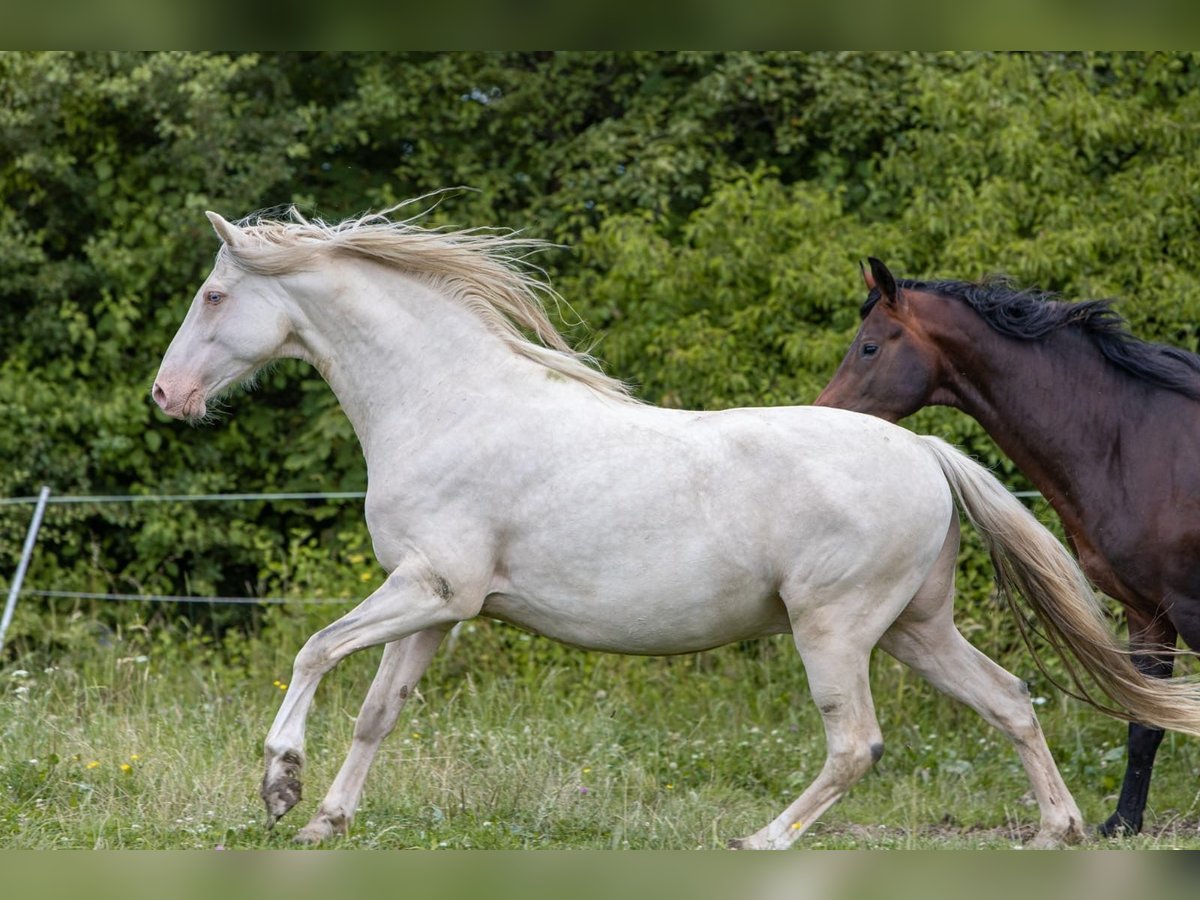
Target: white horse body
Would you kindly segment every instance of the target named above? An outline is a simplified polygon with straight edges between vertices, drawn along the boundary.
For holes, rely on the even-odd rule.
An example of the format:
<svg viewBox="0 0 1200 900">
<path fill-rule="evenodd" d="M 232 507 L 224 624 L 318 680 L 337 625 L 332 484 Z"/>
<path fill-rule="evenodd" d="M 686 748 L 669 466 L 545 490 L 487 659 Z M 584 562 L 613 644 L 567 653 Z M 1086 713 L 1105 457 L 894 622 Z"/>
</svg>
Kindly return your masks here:
<svg viewBox="0 0 1200 900">
<path fill-rule="evenodd" d="M 795 598 L 790 615 L 824 601 L 819 585 L 854 583 L 876 596 L 891 589 L 889 573 L 913 571 L 903 602 L 909 600 L 934 563 L 952 515 L 952 499 L 941 471 L 920 446 L 890 447 L 875 422 L 856 416 L 824 416 L 811 409 L 741 410 L 709 414 L 678 413 L 637 406 L 608 407 L 582 419 L 548 404 L 529 408 L 509 425 L 522 432 L 510 444 L 524 461 L 516 477 L 495 476 L 484 485 L 458 479 L 444 509 L 456 521 L 465 521 L 495 559 L 480 611 L 578 647 L 630 653 L 679 654 L 792 629 L 780 591 L 788 578 Z M 816 440 L 838 450 L 849 471 L 869 471 L 869 454 L 898 450 L 909 474 L 902 480 L 873 476 L 831 479 L 827 464 L 794 450 Z M 471 489 L 494 491 L 503 515 L 479 523 L 478 493 Z M 848 511 L 879 503 L 886 510 L 869 525 Z M 381 500 L 369 499 L 371 515 L 401 506 L 383 488 Z M 404 475 L 423 482 L 425 475 L 417 469 Z"/>
<path fill-rule="evenodd" d="M 327 273 L 354 309 L 327 302 L 326 288 L 303 308 L 317 326 L 297 329 L 295 355 L 319 363 L 363 443 L 368 475 L 366 514 L 378 560 L 389 573 L 414 552 L 425 554 L 434 570 L 450 573 L 480 566 L 471 594 L 483 605 L 462 612 L 493 617 L 585 649 L 645 654 L 685 653 L 792 629 L 779 592 L 784 575 L 799 570 L 815 585 L 854 582 L 878 596 L 876 580 L 915 564 L 922 578 L 908 587 L 908 600 L 936 558 L 953 509 L 945 477 L 913 435 L 870 417 L 813 407 L 691 412 L 597 398 L 590 388 L 546 370 L 496 344 L 470 314 L 395 270 L 341 260 Z M 480 360 L 475 347 L 501 350 L 494 361 Z M 336 322 L 352 323 L 351 334 L 340 334 Z M 816 593 L 796 592 L 814 604 Z"/>
<path fill-rule="evenodd" d="M 297 657 L 294 675 L 267 741 L 263 794 L 272 823 L 298 800 L 306 715 L 320 677 L 350 652 L 383 642 L 389 646 L 361 713 L 349 758 L 301 839 L 319 840 L 346 827 L 357 806 L 370 759 L 450 626 L 482 613 L 577 647 L 626 653 L 671 655 L 775 633 L 793 633 L 825 720 L 830 756 L 823 773 L 798 801 L 742 846 L 786 847 L 883 752 L 866 679 L 869 654 L 878 643 L 999 725 L 1017 744 L 1042 807 L 1042 843 L 1078 839 L 1082 820 L 1052 761 L 1019 683 L 964 643 L 949 618 L 958 530 L 950 483 L 949 451 L 876 418 L 812 407 L 690 412 L 641 406 L 597 373 L 584 374 L 569 357 L 544 359 L 477 313 L 478 284 L 460 282 L 461 259 L 417 271 L 371 255 L 354 230 L 380 240 L 456 241 L 490 264 L 470 234 L 448 235 L 372 220 L 339 227 L 269 223 L 241 229 L 209 214 L 226 245 L 163 360 L 153 395 L 166 412 L 183 417 L 203 417 L 207 399 L 279 355 L 308 359 L 328 380 L 362 443 L 368 471 L 367 522 L 387 580 L 361 605 L 311 639 Z M 1003 495 L 974 466 L 967 477 Z"/>
</svg>

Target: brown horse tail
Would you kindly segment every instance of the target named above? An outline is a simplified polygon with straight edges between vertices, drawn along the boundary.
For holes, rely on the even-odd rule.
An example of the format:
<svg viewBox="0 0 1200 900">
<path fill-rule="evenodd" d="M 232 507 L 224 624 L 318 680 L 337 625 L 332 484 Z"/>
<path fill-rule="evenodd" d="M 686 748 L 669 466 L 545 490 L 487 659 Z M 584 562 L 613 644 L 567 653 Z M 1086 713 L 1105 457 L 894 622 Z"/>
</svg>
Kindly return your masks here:
<svg viewBox="0 0 1200 900">
<path fill-rule="evenodd" d="M 1061 543 L 988 471 L 940 439 L 928 436 L 921 438 L 939 464 L 967 516 L 982 533 L 994 563 L 1000 592 L 1015 614 L 1023 638 L 1043 674 L 1064 691 L 1112 716 L 1200 737 L 1200 686 L 1184 679 L 1153 679 L 1140 672 L 1132 663 L 1130 651 L 1117 643 L 1101 604 L 1078 565 Z M 1043 637 L 1060 654 L 1075 690 L 1062 687 L 1046 670 L 1015 597 L 1019 594 L 1031 606 L 1042 627 Z M 1089 692 L 1089 680 L 1117 706 L 1096 700 Z"/>
</svg>

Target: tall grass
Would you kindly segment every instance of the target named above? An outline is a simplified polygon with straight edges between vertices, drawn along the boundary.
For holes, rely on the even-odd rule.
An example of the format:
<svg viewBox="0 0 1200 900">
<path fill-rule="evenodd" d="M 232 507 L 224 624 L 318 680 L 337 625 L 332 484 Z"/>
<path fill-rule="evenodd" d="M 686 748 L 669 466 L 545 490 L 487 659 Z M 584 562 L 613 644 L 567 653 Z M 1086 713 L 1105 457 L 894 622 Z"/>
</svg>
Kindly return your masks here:
<svg viewBox="0 0 1200 900">
<path fill-rule="evenodd" d="M 332 843 L 342 848 L 716 848 L 763 825 L 802 790 L 824 762 L 823 732 L 790 640 L 781 638 L 673 659 L 626 658 L 566 650 L 496 623 L 470 624 L 434 665 L 379 755 L 350 836 Z M 331 673 L 319 691 L 310 724 L 304 801 L 272 832 L 265 831 L 257 794 L 262 740 L 279 701 L 293 651 L 307 625 L 282 618 L 256 638 L 230 637 L 222 647 L 186 635 L 131 633 L 52 657 L 33 646 L 0 673 L 0 845 L 8 848 L 282 848 L 311 814 L 340 764 L 379 652 L 358 654 Z M 809 847 L 1010 847 L 1032 835 L 1038 816 L 1014 750 L 972 712 L 942 698 L 889 658 L 877 653 L 872 680 L 887 751 L 881 763 L 798 844 Z M 1085 815 L 1094 823 L 1109 813 L 1123 764 L 1124 726 L 1054 694 L 1033 678 L 1033 694 L 1052 750 Z M 1168 735 L 1152 793 L 1147 834 L 1116 846 L 1200 848 L 1200 750 L 1194 741 Z"/>
</svg>

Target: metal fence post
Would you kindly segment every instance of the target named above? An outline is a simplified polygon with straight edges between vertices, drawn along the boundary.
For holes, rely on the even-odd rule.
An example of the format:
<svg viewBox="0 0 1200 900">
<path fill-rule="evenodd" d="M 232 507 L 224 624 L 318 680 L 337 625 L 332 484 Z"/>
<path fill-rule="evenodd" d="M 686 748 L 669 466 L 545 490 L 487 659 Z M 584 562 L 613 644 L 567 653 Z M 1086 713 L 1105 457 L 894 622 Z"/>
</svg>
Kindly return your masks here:
<svg viewBox="0 0 1200 900">
<path fill-rule="evenodd" d="M 46 505 L 50 495 L 50 487 L 43 485 L 39 493 L 36 506 L 29 526 L 20 560 L 12 580 L 2 618 L 0 618 L 0 650 L 3 649 L 6 634 L 15 610 L 16 603 L 34 548 Z"/>
</svg>

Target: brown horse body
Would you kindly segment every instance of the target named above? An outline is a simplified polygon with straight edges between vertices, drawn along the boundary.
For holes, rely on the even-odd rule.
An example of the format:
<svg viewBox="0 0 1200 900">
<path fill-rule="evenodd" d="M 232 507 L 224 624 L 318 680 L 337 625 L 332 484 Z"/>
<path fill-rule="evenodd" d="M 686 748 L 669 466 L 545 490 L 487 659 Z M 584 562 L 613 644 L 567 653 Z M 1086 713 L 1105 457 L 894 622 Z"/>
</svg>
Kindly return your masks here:
<svg viewBox="0 0 1200 900">
<path fill-rule="evenodd" d="M 1125 606 L 1137 666 L 1156 677 L 1172 674 L 1172 656 L 1154 651 L 1182 639 L 1191 649 L 1200 650 L 1200 389 L 1200 356 L 1134 339 L 1105 302 L 1063 303 L 996 283 L 896 281 L 881 262 L 872 259 L 862 325 L 838 371 L 815 403 L 870 413 L 894 422 L 927 405 L 949 405 L 974 417 L 1055 508 L 1087 574 L 1099 588 Z M 1128 764 L 1117 809 L 1100 830 L 1104 834 L 1140 830 L 1161 730 L 1130 725 Z"/>
</svg>

